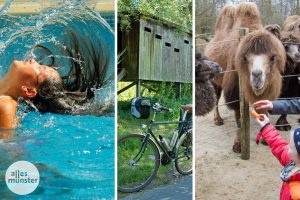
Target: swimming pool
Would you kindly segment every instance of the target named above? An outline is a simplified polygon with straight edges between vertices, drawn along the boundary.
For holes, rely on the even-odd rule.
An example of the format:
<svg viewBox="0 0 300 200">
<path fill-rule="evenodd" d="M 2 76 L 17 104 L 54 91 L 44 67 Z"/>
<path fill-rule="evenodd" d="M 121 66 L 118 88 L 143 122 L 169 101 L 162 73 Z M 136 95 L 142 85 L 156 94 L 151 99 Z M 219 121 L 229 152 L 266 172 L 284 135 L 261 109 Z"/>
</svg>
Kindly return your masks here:
<svg viewBox="0 0 300 200">
<path fill-rule="evenodd" d="M 24 115 L 20 127 L 16 129 L 14 138 L 6 142 L 0 141 L 0 177 L 3 181 L 7 167 L 16 161 L 25 160 L 34 163 L 37 167 L 41 176 L 39 186 L 32 194 L 24 196 L 18 196 L 12 193 L 6 186 L 5 181 L 0 182 L 0 199 L 93 199 L 114 199 L 114 188 L 114 115 L 113 111 L 104 116 L 97 116 L 97 106 L 108 103 L 114 108 L 114 81 L 110 81 L 102 88 L 97 90 L 93 104 L 93 112 L 82 115 L 62 115 L 50 113 L 42 114 L 32 111 L 28 111 L 24 105 L 19 108 L 19 115 Z M 64 36 L 62 32 L 67 26 L 80 33 L 95 35 L 102 34 L 105 42 L 109 43 L 109 49 L 111 58 L 108 76 L 113 76 L 114 70 L 114 34 L 110 27 L 100 16 L 81 1 L 69 1 L 62 7 L 52 8 L 36 15 L 15 16 L 3 14 L 0 17 L 0 78 L 3 77 L 13 59 L 23 59 L 25 54 L 35 45 L 40 43 L 50 46 L 54 52 L 63 44 Z M 67 65 L 66 59 L 61 60 L 62 65 Z"/>
</svg>

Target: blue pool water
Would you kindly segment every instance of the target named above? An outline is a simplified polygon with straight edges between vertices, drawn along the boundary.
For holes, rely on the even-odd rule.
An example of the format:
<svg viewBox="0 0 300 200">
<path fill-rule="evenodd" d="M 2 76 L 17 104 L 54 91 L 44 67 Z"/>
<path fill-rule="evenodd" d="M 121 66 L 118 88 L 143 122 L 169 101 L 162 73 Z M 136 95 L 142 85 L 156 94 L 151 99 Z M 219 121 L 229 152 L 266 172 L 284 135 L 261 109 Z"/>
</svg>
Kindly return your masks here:
<svg viewBox="0 0 300 200">
<path fill-rule="evenodd" d="M 96 96 L 93 103 L 93 112 L 82 115 L 62 115 L 50 113 L 42 114 L 32 111 L 27 111 L 26 106 L 20 106 L 18 116 L 24 116 L 12 139 L 5 142 L 0 141 L 0 199 L 114 199 L 114 128 L 115 128 L 113 111 L 104 116 L 97 115 L 97 106 L 104 104 L 114 105 L 114 84 L 112 80 L 102 88 L 96 91 Z M 80 1 L 67 1 L 71 4 L 49 9 L 37 15 L 23 16 L 13 16 L 2 13 L 0 17 L 0 78 L 4 76 L 13 59 L 23 59 L 25 54 L 36 44 L 42 44 L 48 46 L 54 52 L 63 45 L 66 27 L 70 27 L 77 32 L 91 36 L 95 41 L 101 35 L 100 39 L 107 43 L 107 49 L 111 56 L 108 77 L 114 74 L 114 34 L 110 27 L 100 15 Z M 4 180 L 5 173 L 8 166 L 19 160 L 25 160 L 31 162 L 37 166 L 41 177 L 39 186 L 31 195 L 19 196 L 12 193 L 7 187 Z M 68 67 L 68 60 L 62 59 L 61 64 Z"/>
</svg>

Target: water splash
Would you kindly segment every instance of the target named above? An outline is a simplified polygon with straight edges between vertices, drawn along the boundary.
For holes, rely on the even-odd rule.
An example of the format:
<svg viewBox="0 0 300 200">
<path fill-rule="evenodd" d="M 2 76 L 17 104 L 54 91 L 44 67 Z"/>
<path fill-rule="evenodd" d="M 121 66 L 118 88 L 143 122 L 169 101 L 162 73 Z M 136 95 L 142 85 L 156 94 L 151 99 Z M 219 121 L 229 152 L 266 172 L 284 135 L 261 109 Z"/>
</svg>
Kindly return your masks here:
<svg viewBox="0 0 300 200">
<path fill-rule="evenodd" d="M 83 62 L 79 59 L 60 54 L 59 48 L 66 50 L 66 45 L 64 40 L 62 31 L 58 31 L 64 27 L 69 27 L 84 34 L 84 29 L 91 30 L 91 33 L 95 36 L 105 34 L 104 30 L 113 33 L 113 32 L 105 20 L 101 17 L 99 13 L 95 12 L 92 8 L 88 7 L 85 1 L 75 0 L 70 0 L 68 1 L 59 1 L 55 7 L 44 8 L 43 12 L 36 15 L 22 16 L 10 15 L 4 12 L 6 14 L 0 16 L 0 22 L 3 27 L 0 31 L 0 57 L 3 58 L 0 62 L 0 78 L 4 75 L 13 59 L 21 59 L 27 61 L 31 58 L 35 58 L 39 63 L 48 64 L 53 57 L 61 63 L 57 69 L 64 73 L 70 71 L 65 67 L 71 62 L 79 63 L 82 68 Z M 114 103 L 114 87 L 111 82 L 102 89 L 96 90 L 96 95 L 95 102 L 88 104 L 98 108 L 102 108 L 112 107 Z M 35 47 L 40 44 L 51 47 L 53 50 L 54 48 L 53 55 L 49 52 L 42 52 L 43 56 L 38 55 Z M 109 72 L 108 77 L 111 77 L 114 72 L 114 66 L 112 62 Z M 6 5 L 1 9 L 3 10 L 5 6 L 8 9 L 12 1 L 7 1 Z M 111 60 L 114 60 L 114 51 L 112 46 L 110 50 L 112 55 Z M 95 1 L 92 2 L 96 5 Z M 85 28 L 79 27 L 84 26 Z"/>
</svg>

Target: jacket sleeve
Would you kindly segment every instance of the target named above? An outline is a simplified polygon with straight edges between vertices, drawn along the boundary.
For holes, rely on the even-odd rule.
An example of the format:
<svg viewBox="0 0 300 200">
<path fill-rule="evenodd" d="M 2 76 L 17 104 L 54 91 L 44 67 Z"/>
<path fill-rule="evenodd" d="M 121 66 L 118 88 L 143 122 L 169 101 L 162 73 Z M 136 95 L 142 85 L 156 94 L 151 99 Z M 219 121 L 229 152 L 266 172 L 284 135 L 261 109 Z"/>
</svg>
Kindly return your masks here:
<svg viewBox="0 0 300 200">
<path fill-rule="evenodd" d="M 290 100 L 280 100 L 272 101 L 273 105 L 273 107 L 272 111 L 269 112 L 272 114 L 300 114 L 300 99 L 294 99 Z"/>
<path fill-rule="evenodd" d="M 288 143 L 277 131 L 272 125 L 267 125 L 261 132 L 262 136 L 265 140 L 270 148 L 274 156 L 278 159 L 282 166 L 284 166 L 290 162 L 291 161 L 288 152 L 289 145 Z"/>
</svg>

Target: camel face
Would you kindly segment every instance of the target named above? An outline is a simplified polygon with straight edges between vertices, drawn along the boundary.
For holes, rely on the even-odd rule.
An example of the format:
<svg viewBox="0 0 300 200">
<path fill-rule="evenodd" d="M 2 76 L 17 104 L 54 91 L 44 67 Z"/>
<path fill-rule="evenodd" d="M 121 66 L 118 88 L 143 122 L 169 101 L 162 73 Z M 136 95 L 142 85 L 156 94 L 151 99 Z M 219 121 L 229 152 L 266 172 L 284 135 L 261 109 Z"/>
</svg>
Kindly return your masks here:
<svg viewBox="0 0 300 200">
<path fill-rule="evenodd" d="M 287 57 L 289 57 L 293 62 L 298 63 L 300 62 L 300 54 L 299 47 L 300 45 L 290 44 L 285 44 L 284 46 L 285 48 Z"/>
<path fill-rule="evenodd" d="M 196 53 L 196 61 L 195 66 L 196 66 L 195 70 L 196 78 L 196 82 L 198 81 L 203 82 L 207 81 L 211 79 L 218 73 L 221 71 L 221 67 L 216 63 L 207 59 L 206 57 L 200 56 L 202 55 L 198 53 L 197 55 Z"/>
<path fill-rule="evenodd" d="M 246 100 L 251 103 L 263 99 L 276 99 L 280 95 L 281 81 L 281 74 L 284 70 L 286 58 L 286 53 L 284 47 L 279 39 L 269 32 L 262 30 L 257 30 L 259 31 L 254 31 L 245 36 L 239 44 L 239 45 L 235 59 L 235 64 L 240 70 L 240 74 L 243 79 L 244 83 L 243 90 Z"/>
<path fill-rule="evenodd" d="M 263 93 L 267 85 L 266 78 L 267 73 L 269 73 L 271 68 L 272 68 L 272 62 L 270 58 L 267 55 L 263 54 L 258 55 L 252 54 L 250 54 L 244 58 L 248 68 L 249 72 L 249 78 L 251 87 L 253 91 L 256 95 L 259 95 Z"/>
<path fill-rule="evenodd" d="M 220 65 L 212 61 L 208 60 L 203 60 L 203 63 L 208 66 L 209 66 L 210 70 L 211 71 L 210 76 L 209 78 L 211 79 L 217 74 L 221 71 L 221 67 L 219 66 Z"/>
</svg>

